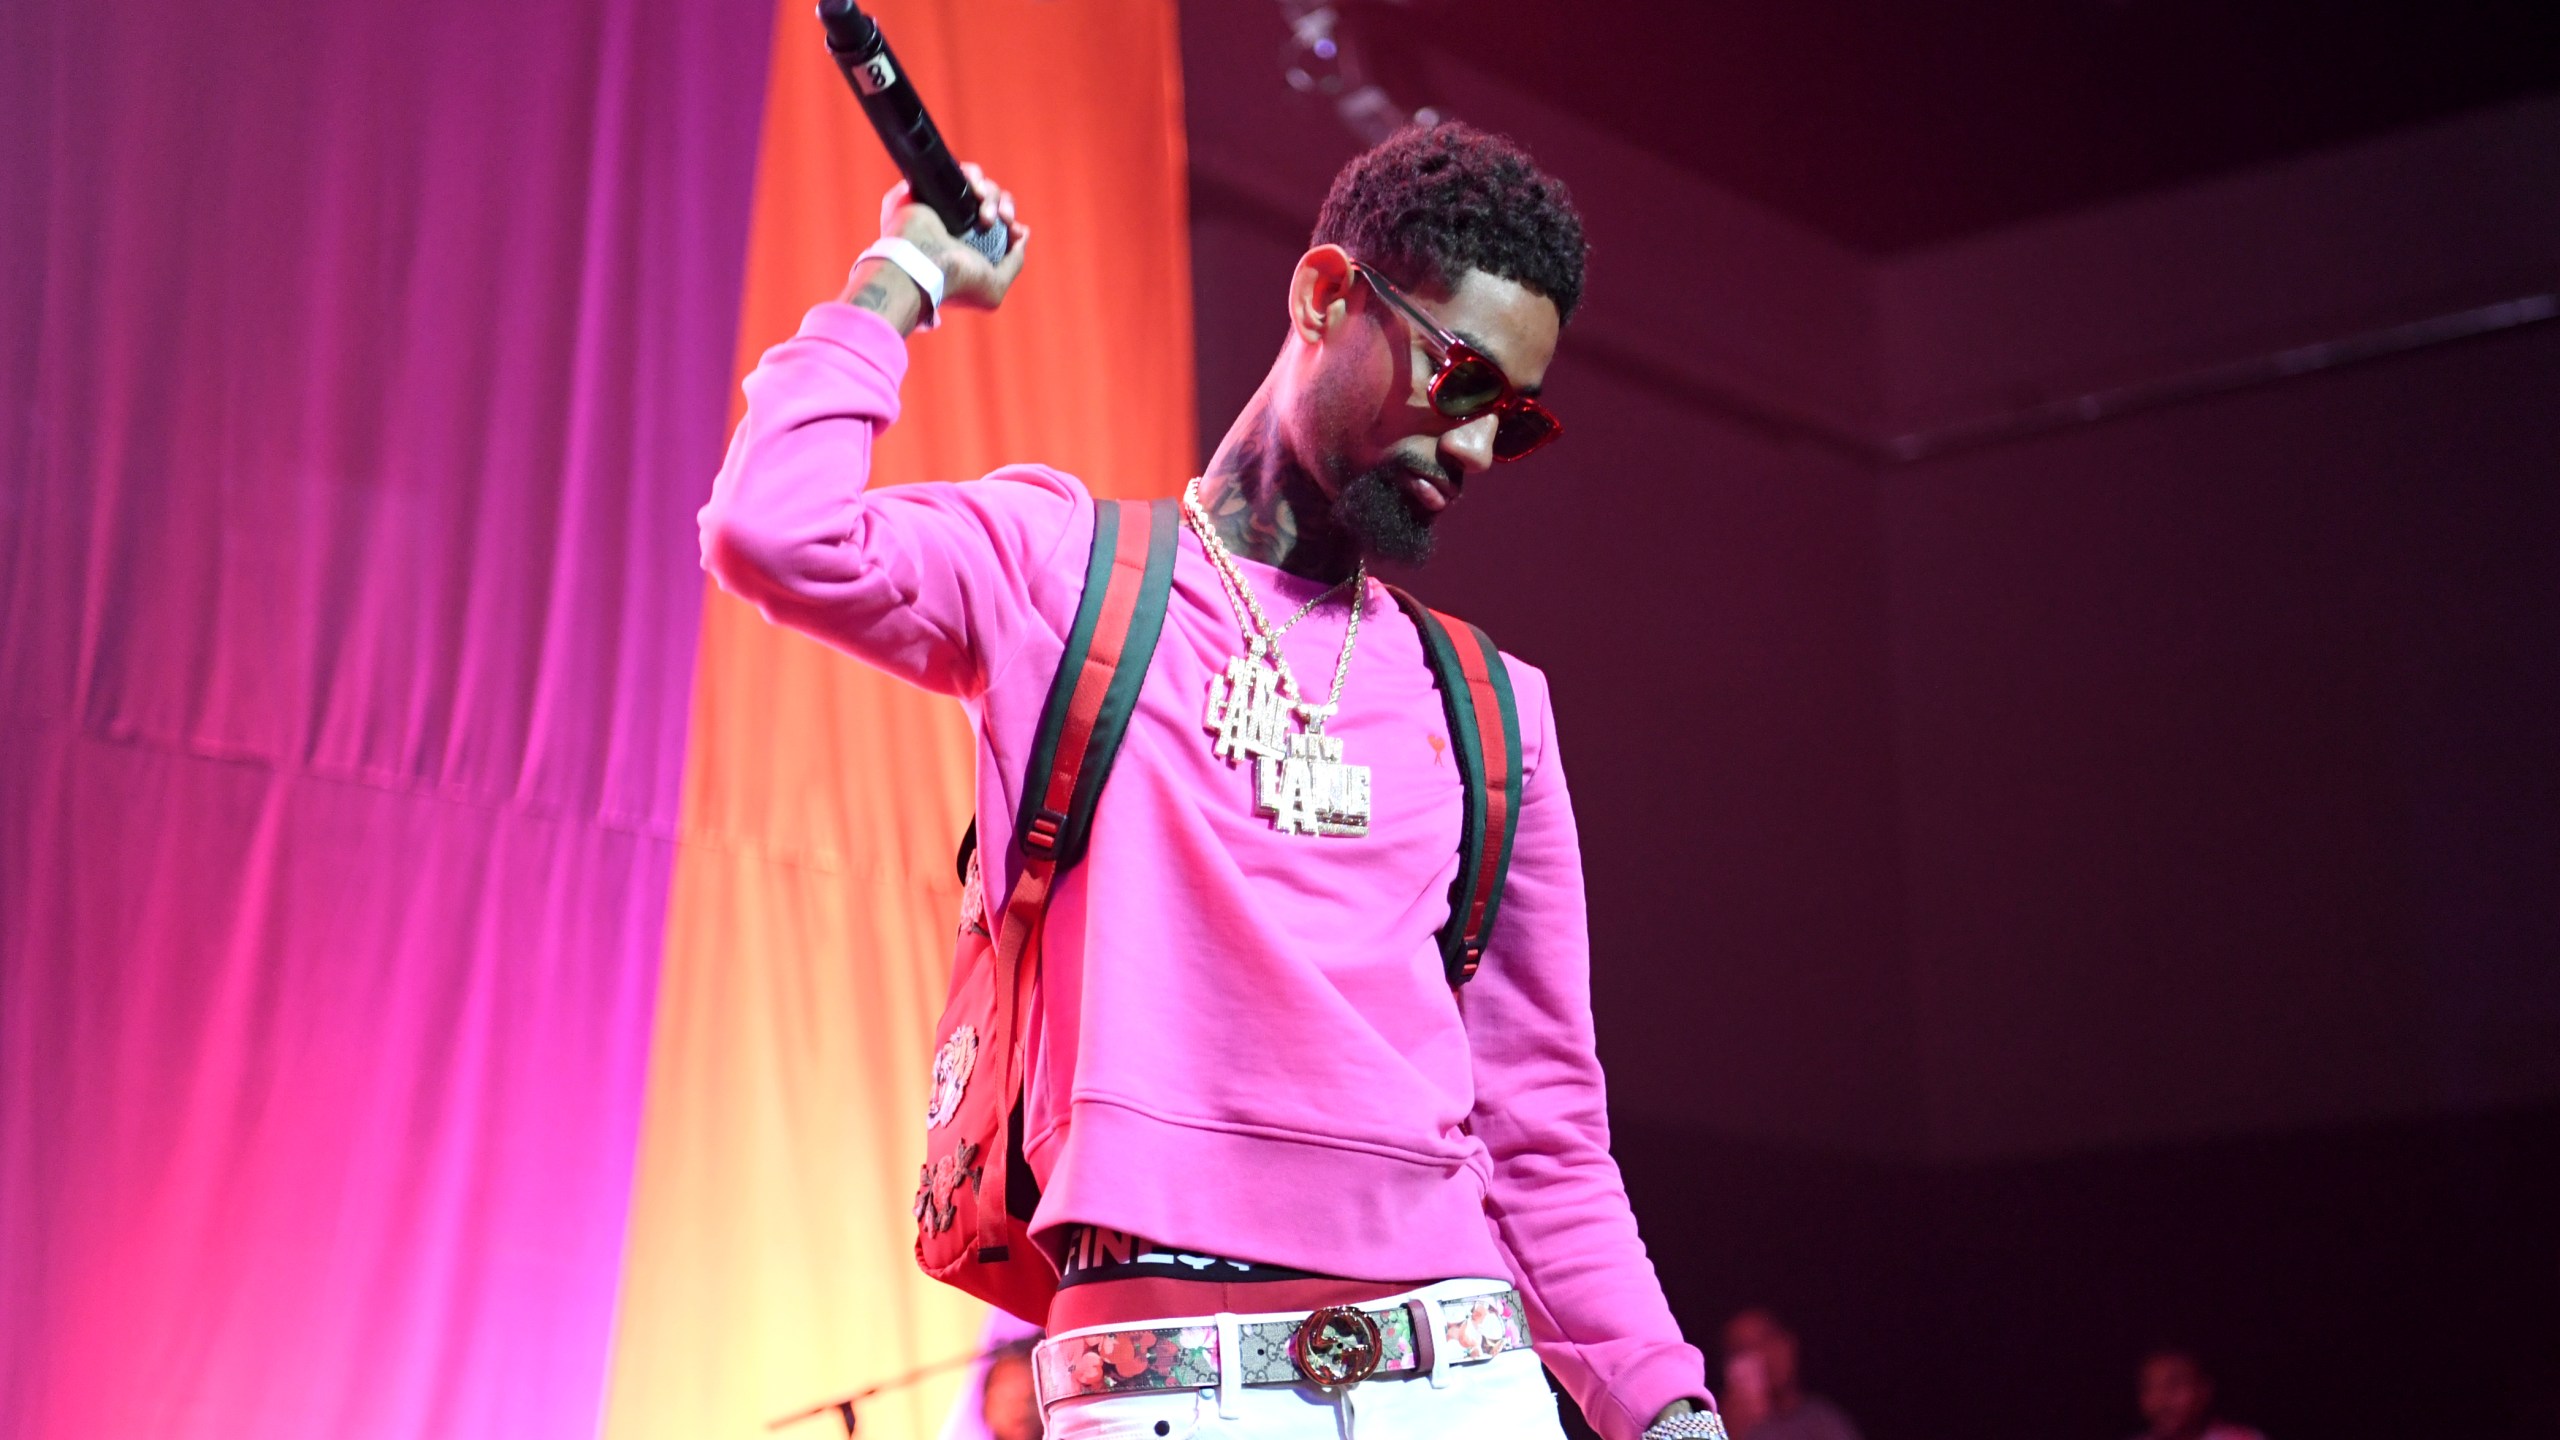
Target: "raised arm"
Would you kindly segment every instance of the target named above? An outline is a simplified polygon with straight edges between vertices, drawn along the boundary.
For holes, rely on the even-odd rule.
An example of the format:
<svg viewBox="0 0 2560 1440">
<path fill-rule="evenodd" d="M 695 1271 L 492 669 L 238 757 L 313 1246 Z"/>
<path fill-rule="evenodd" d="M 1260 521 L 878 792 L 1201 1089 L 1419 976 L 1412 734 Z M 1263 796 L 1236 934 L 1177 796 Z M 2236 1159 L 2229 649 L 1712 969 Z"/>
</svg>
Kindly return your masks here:
<svg viewBox="0 0 2560 1440">
<path fill-rule="evenodd" d="M 992 264 L 953 237 L 931 208 L 910 202 L 907 184 L 900 182 L 884 196 L 881 234 L 911 244 L 939 273 L 943 291 L 941 310 L 964 308 L 993 310 L 1000 305 L 1023 266 L 1030 229 L 1017 219 L 1014 197 L 987 177 L 976 164 L 961 165 L 980 201 L 979 213 L 984 222 L 1006 226 L 1009 247 L 1001 263 Z M 915 278 L 893 259 L 867 256 L 855 265 L 840 300 L 848 305 L 880 316 L 904 337 L 936 314 Z"/>
<path fill-rule="evenodd" d="M 798 628 L 925 688 L 958 695 L 975 693 L 1025 624 L 1037 623 L 1031 588 L 1046 559 L 1076 526 L 1082 489 L 1056 472 L 1025 466 L 993 478 L 1030 482 L 913 485 L 867 494 L 874 442 L 898 414 L 908 334 L 933 311 L 999 306 L 1021 269 L 1028 231 L 1014 220 L 1011 196 L 967 166 L 988 217 L 1011 225 L 1013 246 L 999 266 L 954 242 L 930 209 L 907 203 L 903 185 L 884 201 L 883 233 L 913 247 L 907 258 L 939 271 L 944 294 L 937 308 L 908 270 L 892 259 L 866 258 L 857 265 L 840 300 L 813 308 L 794 337 L 768 351 L 745 383 L 747 407 L 700 520 L 704 564 L 725 589 L 759 606 L 769 619 Z"/>
</svg>

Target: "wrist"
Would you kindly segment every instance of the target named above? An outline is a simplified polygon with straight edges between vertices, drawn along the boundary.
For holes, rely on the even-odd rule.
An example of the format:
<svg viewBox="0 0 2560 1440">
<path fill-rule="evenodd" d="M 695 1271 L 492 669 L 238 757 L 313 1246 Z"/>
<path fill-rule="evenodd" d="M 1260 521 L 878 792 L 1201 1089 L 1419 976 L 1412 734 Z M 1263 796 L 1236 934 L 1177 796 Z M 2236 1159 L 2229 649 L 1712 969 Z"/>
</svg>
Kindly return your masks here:
<svg viewBox="0 0 2560 1440">
<path fill-rule="evenodd" d="M 1719 1413 L 1688 1399 L 1682 1399 L 1665 1406 L 1643 1433 L 1644 1440 L 1726 1440 L 1726 1431 Z"/>
<path fill-rule="evenodd" d="M 842 303 L 877 314 L 905 337 L 923 325 L 927 312 L 927 299 L 921 287 L 899 267 L 881 258 L 866 258 L 857 262 L 839 299 Z"/>
<path fill-rule="evenodd" d="M 930 330 L 939 325 L 948 274 L 947 265 L 910 240 L 897 236 L 884 236 L 866 249 L 857 260 L 886 262 L 904 274 L 913 284 L 921 297 L 922 317 L 915 328 Z"/>
</svg>

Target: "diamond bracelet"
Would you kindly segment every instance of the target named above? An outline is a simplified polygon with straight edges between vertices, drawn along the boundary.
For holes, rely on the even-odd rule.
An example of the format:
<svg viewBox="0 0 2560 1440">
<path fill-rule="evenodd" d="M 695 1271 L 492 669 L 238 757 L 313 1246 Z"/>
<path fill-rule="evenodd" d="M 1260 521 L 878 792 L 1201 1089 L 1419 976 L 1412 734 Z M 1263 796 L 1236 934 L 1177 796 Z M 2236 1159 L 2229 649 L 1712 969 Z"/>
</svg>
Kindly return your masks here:
<svg viewBox="0 0 2560 1440">
<path fill-rule="evenodd" d="M 1667 1416 L 1658 1420 L 1643 1432 L 1643 1440 L 1727 1440 L 1727 1433 L 1719 1413 L 1700 1410 Z"/>
</svg>

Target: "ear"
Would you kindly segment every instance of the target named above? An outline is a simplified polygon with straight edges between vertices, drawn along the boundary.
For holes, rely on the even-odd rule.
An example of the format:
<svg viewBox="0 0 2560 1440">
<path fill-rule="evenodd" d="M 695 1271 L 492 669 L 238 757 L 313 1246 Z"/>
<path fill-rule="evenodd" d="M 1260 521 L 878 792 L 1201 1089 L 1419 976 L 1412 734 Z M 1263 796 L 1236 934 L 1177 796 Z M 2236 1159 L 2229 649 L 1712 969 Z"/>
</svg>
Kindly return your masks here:
<svg viewBox="0 0 2560 1440">
<path fill-rule="evenodd" d="M 1355 306 L 1356 279 L 1350 254 L 1338 245 L 1326 244 L 1312 248 L 1302 256 L 1292 276 L 1288 300 L 1291 335 L 1308 344 L 1320 344 Z"/>
</svg>

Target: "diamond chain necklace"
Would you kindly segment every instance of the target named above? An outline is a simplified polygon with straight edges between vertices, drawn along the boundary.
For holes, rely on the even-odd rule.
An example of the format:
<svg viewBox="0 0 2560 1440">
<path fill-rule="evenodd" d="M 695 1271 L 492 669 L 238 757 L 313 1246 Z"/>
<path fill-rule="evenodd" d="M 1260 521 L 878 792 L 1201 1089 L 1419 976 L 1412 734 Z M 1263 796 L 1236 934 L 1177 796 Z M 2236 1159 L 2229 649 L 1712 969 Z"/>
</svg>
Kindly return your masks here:
<svg viewBox="0 0 2560 1440">
<path fill-rule="evenodd" d="M 1257 597 L 1217 535 L 1199 499 L 1197 478 L 1186 487 L 1183 500 L 1186 517 L 1218 574 L 1253 658 L 1267 660 L 1277 672 L 1279 686 L 1314 731 L 1320 731 L 1324 719 L 1337 712 L 1358 634 L 1365 588 L 1365 560 L 1355 567 L 1353 575 L 1306 601 L 1288 620 L 1273 628 Z M 1282 636 L 1324 602 L 1347 587 L 1353 588 L 1348 626 L 1329 695 L 1322 705 L 1309 704 L 1278 643 Z"/>
<path fill-rule="evenodd" d="M 1349 578 L 1306 602 L 1284 624 L 1273 628 L 1253 591 L 1214 530 L 1199 497 L 1199 479 L 1188 483 L 1182 500 L 1186 519 L 1203 545 L 1245 639 L 1246 650 L 1211 679 L 1204 727 L 1214 736 L 1212 754 L 1232 765 L 1246 758 L 1253 762 L 1256 813 L 1268 816 L 1281 833 L 1364 836 L 1370 817 L 1370 768 L 1345 762 L 1341 740 L 1323 734 L 1324 723 L 1337 713 L 1359 631 L 1366 581 L 1365 560 Z M 1347 584 L 1351 589 L 1350 614 L 1329 697 L 1321 705 L 1307 701 L 1278 644 L 1280 636 Z M 1293 712 L 1305 728 L 1291 734 L 1288 721 Z"/>
</svg>

